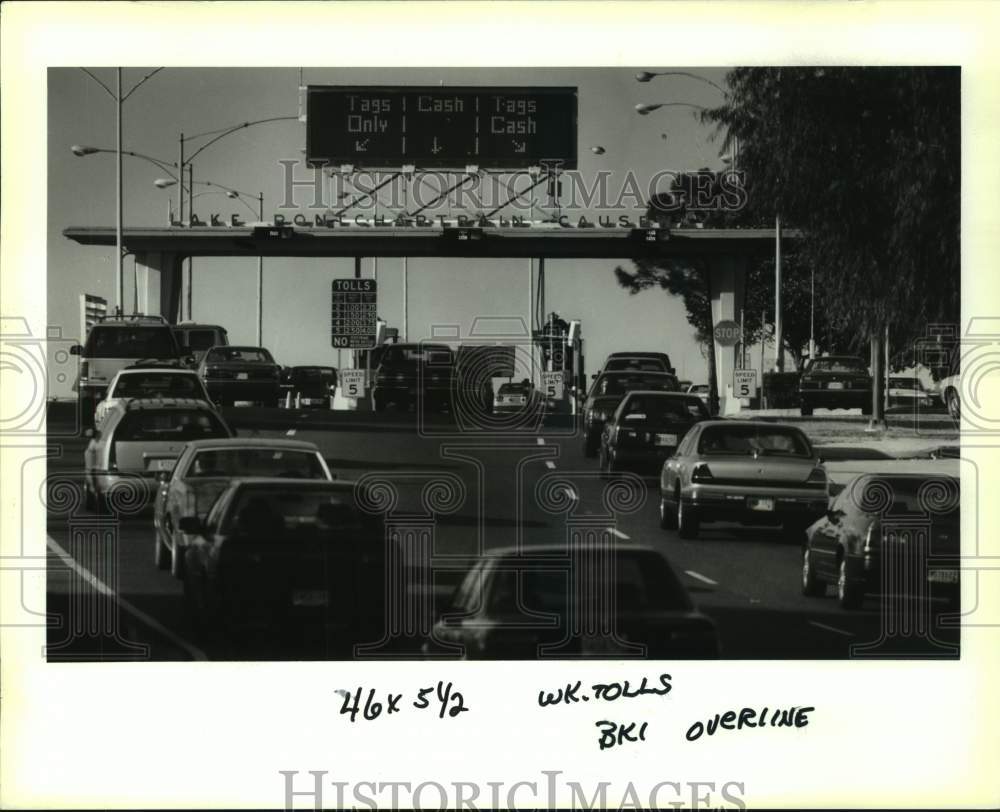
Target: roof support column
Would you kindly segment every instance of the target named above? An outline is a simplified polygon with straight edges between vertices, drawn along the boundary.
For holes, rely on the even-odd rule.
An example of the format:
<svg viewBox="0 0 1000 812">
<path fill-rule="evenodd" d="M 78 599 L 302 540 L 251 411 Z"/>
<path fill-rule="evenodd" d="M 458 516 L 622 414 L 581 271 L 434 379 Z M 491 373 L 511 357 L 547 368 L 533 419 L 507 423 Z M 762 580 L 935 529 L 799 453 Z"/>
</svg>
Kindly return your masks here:
<svg viewBox="0 0 1000 812">
<path fill-rule="evenodd" d="M 710 281 L 712 327 L 724 320 L 738 321 L 740 309 L 744 306 L 744 286 L 747 261 L 745 256 L 720 255 L 708 257 Z M 724 416 L 739 413 L 740 403 L 733 393 L 733 374 L 736 367 L 736 346 L 723 346 L 713 337 L 712 341 L 715 358 L 717 381 L 720 399 L 720 415 Z"/>
<path fill-rule="evenodd" d="M 171 323 L 177 323 L 180 313 L 183 255 L 173 252 L 135 252 L 137 299 L 140 312 L 151 315 L 162 315 Z"/>
</svg>

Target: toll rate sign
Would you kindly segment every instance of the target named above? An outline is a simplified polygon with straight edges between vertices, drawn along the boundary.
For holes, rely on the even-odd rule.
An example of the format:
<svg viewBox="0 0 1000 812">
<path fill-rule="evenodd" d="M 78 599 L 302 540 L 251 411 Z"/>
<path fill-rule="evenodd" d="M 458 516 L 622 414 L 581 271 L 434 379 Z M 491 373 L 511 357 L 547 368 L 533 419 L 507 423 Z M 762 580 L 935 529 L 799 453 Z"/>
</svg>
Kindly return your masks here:
<svg viewBox="0 0 1000 812">
<path fill-rule="evenodd" d="M 370 349 L 376 345 L 377 282 L 373 279 L 332 279 L 332 308 L 331 343 L 334 348 L 343 349 Z"/>
</svg>

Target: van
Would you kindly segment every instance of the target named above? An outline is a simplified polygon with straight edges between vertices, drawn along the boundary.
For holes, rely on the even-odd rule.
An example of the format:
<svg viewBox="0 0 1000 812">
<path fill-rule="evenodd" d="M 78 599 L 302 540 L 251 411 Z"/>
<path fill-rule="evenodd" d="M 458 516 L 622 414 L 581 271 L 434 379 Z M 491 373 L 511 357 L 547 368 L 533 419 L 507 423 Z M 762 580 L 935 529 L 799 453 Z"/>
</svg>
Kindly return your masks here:
<svg viewBox="0 0 1000 812">
<path fill-rule="evenodd" d="M 214 346 L 223 346 L 229 344 L 227 330 L 219 325 L 202 324 L 191 322 L 181 322 L 171 327 L 179 345 L 188 347 L 195 360 L 193 366 L 199 363 L 207 350 Z"/>
<path fill-rule="evenodd" d="M 71 354 L 80 356 L 79 376 L 76 387 L 84 415 L 93 415 L 96 403 L 102 399 L 111 381 L 119 371 L 140 361 L 183 366 L 191 361 L 187 346 L 178 343 L 170 325 L 164 317 L 156 315 L 133 314 L 101 317 L 92 327 L 84 345 L 75 345 L 69 349 Z"/>
</svg>

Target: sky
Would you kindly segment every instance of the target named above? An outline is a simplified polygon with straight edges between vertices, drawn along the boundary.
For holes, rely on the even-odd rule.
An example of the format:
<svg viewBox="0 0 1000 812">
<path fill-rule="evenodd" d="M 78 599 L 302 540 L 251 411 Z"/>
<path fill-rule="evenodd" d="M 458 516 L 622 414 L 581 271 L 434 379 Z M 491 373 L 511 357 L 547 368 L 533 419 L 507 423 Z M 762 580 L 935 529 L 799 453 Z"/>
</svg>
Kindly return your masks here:
<svg viewBox="0 0 1000 812">
<path fill-rule="evenodd" d="M 644 65 L 629 68 L 303 69 L 300 80 L 307 85 L 430 85 L 577 86 L 579 177 L 589 185 L 600 171 L 610 172 L 609 188 L 618 191 L 631 171 L 644 187 L 656 172 L 721 166 L 721 139 L 686 106 L 667 107 L 643 117 L 634 112 L 637 103 L 681 102 L 714 107 L 722 97 L 712 85 L 684 76 L 662 76 L 646 84 L 635 80 L 637 70 L 685 70 Z M 68 337 L 79 337 L 79 295 L 90 292 L 114 301 L 114 248 L 80 246 L 61 235 L 68 226 L 114 226 L 115 167 L 114 154 L 72 155 L 72 144 L 114 149 L 114 101 L 96 81 L 79 68 L 51 68 L 48 79 L 48 319 Z M 247 121 L 298 114 L 300 68 L 165 68 L 140 86 L 124 103 L 123 148 L 172 162 L 177 160 L 179 135 L 192 136 Z M 680 300 L 656 289 L 633 295 L 619 287 L 612 272 L 616 264 L 632 267 L 628 260 L 547 260 L 545 305 L 565 319 L 581 319 L 588 373 L 597 369 L 609 352 L 626 349 L 668 351 L 681 377 L 705 383 L 708 369 Z M 431 338 L 436 325 L 455 325 L 467 337 L 478 317 L 529 317 L 528 260 L 410 259 L 408 263 L 408 339 Z M 330 279 L 353 276 L 353 259 L 274 259 L 264 260 L 263 343 L 283 365 L 339 363 L 329 339 Z M 194 162 L 194 178 L 265 196 L 265 216 L 281 210 L 284 170 L 279 160 L 302 160 L 306 129 L 299 121 L 281 121 L 242 129 L 206 149 Z M 254 343 L 256 258 L 194 259 L 193 319 L 226 326 L 232 343 Z M 125 157 L 124 226 L 166 226 L 169 206 L 175 205 L 176 190 L 153 186 L 165 173 L 143 160 Z M 378 259 L 379 315 L 394 327 L 403 319 L 401 258 Z M 195 211 L 205 220 L 211 213 L 251 215 L 243 205 L 196 183 Z M 126 310 L 132 309 L 132 259 L 125 258 Z M 725 69 L 697 68 L 690 71 L 724 85 Z M 152 70 L 132 67 L 124 70 L 126 90 Z M 70 383 L 51 380 L 49 396 L 68 396 Z M 96 77 L 113 88 L 114 69 L 90 68 Z M 296 192 L 297 209 L 309 215 L 310 192 Z M 567 212 L 572 216 L 610 212 L 595 208 Z M 629 200 L 626 213 L 636 217 L 643 211 Z M 376 261 L 366 258 L 362 270 L 371 276 Z M 206 142 L 208 137 L 191 141 L 186 153 Z"/>
</svg>

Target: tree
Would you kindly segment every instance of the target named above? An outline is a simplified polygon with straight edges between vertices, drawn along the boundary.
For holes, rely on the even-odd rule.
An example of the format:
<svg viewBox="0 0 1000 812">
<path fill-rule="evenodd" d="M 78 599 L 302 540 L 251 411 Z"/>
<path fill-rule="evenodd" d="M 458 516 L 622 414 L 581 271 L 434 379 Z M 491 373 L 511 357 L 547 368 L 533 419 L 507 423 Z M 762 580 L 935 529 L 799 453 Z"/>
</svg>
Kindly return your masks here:
<svg viewBox="0 0 1000 812">
<path fill-rule="evenodd" d="M 960 70 L 956 68 L 739 68 L 729 73 L 727 103 L 703 115 L 724 130 L 726 140 L 737 137 L 741 146 L 740 165 L 747 173 L 755 211 L 770 207 L 786 222 L 803 230 L 798 256 L 816 271 L 816 285 L 835 324 L 850 323 L 861 337 L 878 335 L 889 322 L 897 341 L 911 343 L 924 334 L 928 322 L 957 322 L 960 310 Z"/>
</svg>

